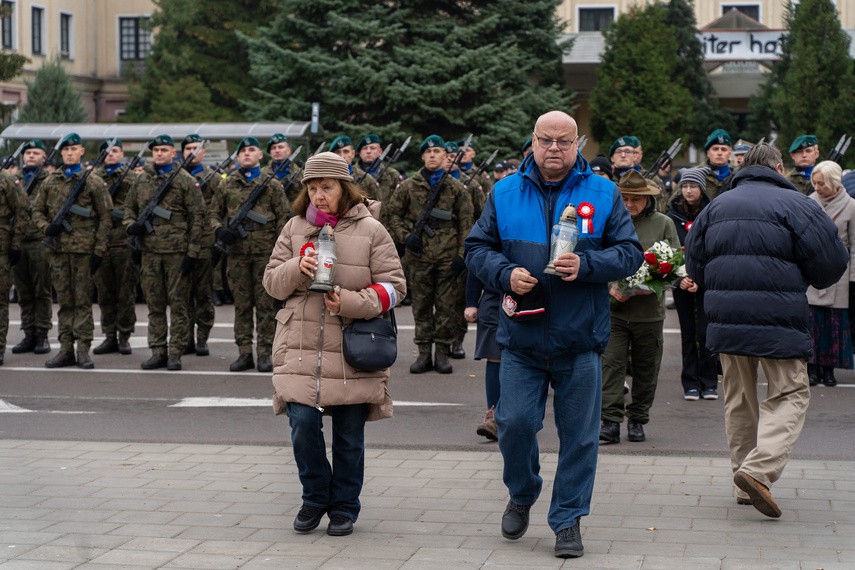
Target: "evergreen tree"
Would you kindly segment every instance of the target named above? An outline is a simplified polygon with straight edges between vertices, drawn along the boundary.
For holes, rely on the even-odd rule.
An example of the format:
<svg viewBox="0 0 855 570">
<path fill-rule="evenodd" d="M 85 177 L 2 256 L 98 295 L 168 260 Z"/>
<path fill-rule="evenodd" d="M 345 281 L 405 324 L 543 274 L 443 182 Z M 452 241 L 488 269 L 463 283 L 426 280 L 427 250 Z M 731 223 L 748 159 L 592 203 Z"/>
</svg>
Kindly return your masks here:
<svg viewBox="0 0 855 570">
<path fill-rule="evenodd" d="M 81 101 L 81 93 L 73 88 L 70 76 L 65 71 L 59 55 L 54 55 L 46 61 L 37 72 L 33 81 L 25 80 L 28 92 L 27 99 L 18 120 L 23 123 L 79 123 L 86 122 L 88 115 Z"/>
<path fill-rule="evenodd" d="M 678 46 L 673 29 L 665 21 L 664 8 L 656 3 L 640 8 L 634 8 L 620 16 L 612 27 L 605 32 L 605 49 L 601 57 L 602 61 L 597 71 L 597 83 L 590 95 L 592 136 L 607 148 L 618 136 L 637 135 L 650 156 L 656 156 L 663 150 L 668 148 L 678 136 L 687 141 L 692 115 L 692 94 L 682 83 L 674 80 L 679 61 Z"/>
<path fill-rule="evenodd" d="M 530 135 L 537 116 L 551 109 L 571 110 L 571 96 L 564 86 L 560 56 L 569 46 L 556 43 L 562 27 L 555 14 L 561 0 L 540 0 L 524 3 L 508 0 L 435 1 L 421 0 L 392 0 L 382 3 L 365 3 L 354 0 L 279 0 L 277 17 L 268 26 L 258 30 L 258 39 L 247 38 L 256 99 L 246 101 L 247 117 L 257 120 L 308 120 L 312 102 L 320 102 L 322 122 L 329 135 L 346 134 L 354 138 L 373 131 L 391 143 L 412 135 L 415 141 L 434 133 L 452 141 L 473 133 L 479 149 L 499 148 L 515 155 L 523 139 Z"/>
</svg>

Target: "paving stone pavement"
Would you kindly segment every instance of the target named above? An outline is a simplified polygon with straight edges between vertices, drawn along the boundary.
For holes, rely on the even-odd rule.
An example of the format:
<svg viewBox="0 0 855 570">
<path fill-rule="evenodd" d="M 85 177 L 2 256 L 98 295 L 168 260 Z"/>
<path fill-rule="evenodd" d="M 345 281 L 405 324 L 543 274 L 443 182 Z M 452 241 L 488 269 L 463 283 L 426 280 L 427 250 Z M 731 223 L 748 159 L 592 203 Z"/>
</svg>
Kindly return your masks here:
<svg viewBox="0 0 855 570">
<path fill-rule="evenodd" d="M 508 498 L 501 479 L 502 461 L 500 453 L 367 449 L 362 512 L 351 537 L 328 537 L 324 531 L 326 521 L 313 533 L 299 535 L 292 530 L 301 492 L 290 448 L 272 447 L 0 440 L 0 570 L 194 568 L 251 570 L 293 568 L 352 569 L 560 568 L 657 569 L 855 569 L 855 462 L 792 461 L 772 491 L 784 514 L 779 520 L 768 519 L 749 506 L 736 506 L 729 461 L 723 458 L 601 455 L 591 513 L 581 521 L 585 554 L 582 559 L 564 560 L 553 557 L 554 536 L 546 523 L 550 483 L 532 510 L 532 523 L 526 535 L 516 542 L 500 538 L 500 518 Z M 556 455 L 542 455 L 542 474 L 548 483 L 555 473 Z"/>
</svg>

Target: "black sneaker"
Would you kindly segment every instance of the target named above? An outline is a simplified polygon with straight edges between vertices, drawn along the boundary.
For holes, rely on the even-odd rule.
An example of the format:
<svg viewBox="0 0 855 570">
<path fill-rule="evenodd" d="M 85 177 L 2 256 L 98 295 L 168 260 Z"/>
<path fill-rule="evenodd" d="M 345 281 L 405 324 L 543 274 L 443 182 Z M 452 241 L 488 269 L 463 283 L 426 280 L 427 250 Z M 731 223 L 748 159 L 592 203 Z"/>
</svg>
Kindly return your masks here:
<svg viewBox="0 0 855 570">
<path fill-rule="evenodd" d="M 630 419 L 627 423 L 628 441 L 633 442 L 644 442 L 646 438 L 645 435 L 643 425 L 640 423 Z"/>
<path fill-rule="evenodd" d="M 326 509 L 322 507 L 318 507 L 307 505 L 302 505 L 294 521 L 293 525 L 295 532 L 304 533 L 310 532 L 317 527 L 326 511 Z"/>
<path fill-rule="evenodd" d="M 573 526 L 561 530 L 556 533 L 555 556 L 561 558 L 577 558 L 583 555 L 583 548 L 578 520 Z"/>
<path fill-rule="evenodd" d="M 698 401 L 700 398 L 700 394 L 699 390 L 695 389 L 691 389 L 684 392 L 684 400 L 691 401 Z"/>
<path fill-rule="evenodd" d="M 503 537 L 512 540 L 516 540 L 522 537 L 528 529 L 529 523 L 529 516 L 531 505 L 519 505 L 510 500 L 502 517 L 501 530 Z"/>
<path fill-rule="evenodd" d="M 620 443 L 620 423 L 604 419 L 602 422 L 599 434 L 599 442 L 605 444 Z"/>
<path fill-rule="evenodd" d="M 705 400 L 716 400 L 718 399 L 718 395 L 716 389 L 705 389 L 702 394 L 702 398 Z"/>
<path fill-rule="evenodd" d="M 327 534 L 331 536 L 346 536 L 352 534 L 353 530 L 353 521 L 343 515 L 338 514 L 330 515 L 330 521 L 327 530 Z"/>
</svg>

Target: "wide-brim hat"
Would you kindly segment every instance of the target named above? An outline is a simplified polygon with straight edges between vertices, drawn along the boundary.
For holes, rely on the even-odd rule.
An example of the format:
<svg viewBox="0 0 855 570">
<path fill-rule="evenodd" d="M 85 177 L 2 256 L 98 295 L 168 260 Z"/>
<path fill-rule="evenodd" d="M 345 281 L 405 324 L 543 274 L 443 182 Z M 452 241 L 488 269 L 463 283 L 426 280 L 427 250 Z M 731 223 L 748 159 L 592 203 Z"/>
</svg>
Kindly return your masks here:
<svg viewBox="0 0 855 570">
<path fill-rule="evenodd" d="M 650 185 L 646 179 L 636 170 L 630 170 L 620 178 L 618 185 L 622 194 L 631 195 L 657 195 L 662 191 L 657 187 Z"/>
<path fill-rule="evenodd" d="M 322 178 L 332 178 L 344 180 L 353 181 L 353 177 L 350 172 L 349 167 L 346 160 L 337 154 L 330 152 L 322 152 L 308 158 L 303 169 L 303 176 L 301 182 L 305 184 L 308 180 Z"/>
</svg>

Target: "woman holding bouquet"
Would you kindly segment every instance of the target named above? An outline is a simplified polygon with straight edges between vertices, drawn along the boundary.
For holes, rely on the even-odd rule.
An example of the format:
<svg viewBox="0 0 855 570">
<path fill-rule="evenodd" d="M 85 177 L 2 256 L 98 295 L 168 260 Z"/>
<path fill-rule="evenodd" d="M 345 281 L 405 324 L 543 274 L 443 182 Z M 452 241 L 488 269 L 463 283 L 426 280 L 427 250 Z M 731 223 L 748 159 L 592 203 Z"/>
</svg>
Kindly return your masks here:
<svg viewBox="0 0 855 570">
<path fill-rule="evenodd" d="M 653 403 L 663 349 L 663 327 L 665 316 L 664 296 L 655 295 L 650 291 L 637 291 L 630 295 L 615 282 L 609 290 L 613 300 L 611 304 L 611 336 L 603 357 L 601 429 L 599 439 L 601 443 L 618 443 L 620 439 L 620 425 L 626 415 L 629 442 L 641 442 L 646 440 L 643 425 L 649 422 L 649 409 Z M 648 250 L 658 242 L 665 241 L 674 249 L 680 250 L 680 242 L 673 221 L 667 216 L 656 211 L 654 198 L 661 190 L 647 183 L 641 174 L 631 169 L 621 177 L 618 185 L 642 247 Z M 624 406 L 624 381 L 631 349 L 632 368 L 631 402 Z"/>
<path fill-rule="evenodd" d="M 682 343 L 682 368 L 681 379 L 685 400 L 696 401 L 702 397 L 706 400 L 718 400 L 717 387 L 717 366 L 714 354 L 706 348 L 706 339 L 707 319 L 704 309 L 704 291 L 687 275 L 676 283 L 673 292 L 675 306 L 679 317 Z M 680 241 L 684 244 L 687 234 L 695 219 L 711 200 L 705 191 L 706 181 L 706 169 L 693 169 L 682 169 L 678 192 L 671 201 L 668 215 L 675 224 Z"/>
</svg>

